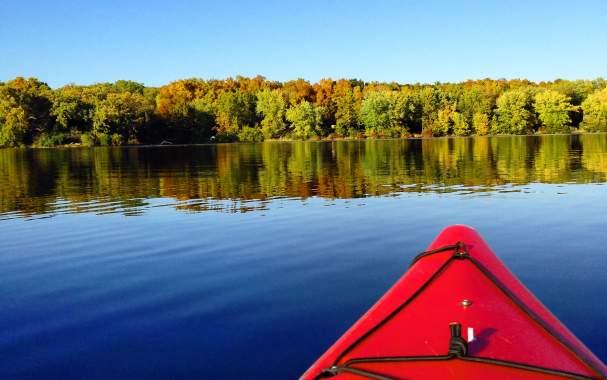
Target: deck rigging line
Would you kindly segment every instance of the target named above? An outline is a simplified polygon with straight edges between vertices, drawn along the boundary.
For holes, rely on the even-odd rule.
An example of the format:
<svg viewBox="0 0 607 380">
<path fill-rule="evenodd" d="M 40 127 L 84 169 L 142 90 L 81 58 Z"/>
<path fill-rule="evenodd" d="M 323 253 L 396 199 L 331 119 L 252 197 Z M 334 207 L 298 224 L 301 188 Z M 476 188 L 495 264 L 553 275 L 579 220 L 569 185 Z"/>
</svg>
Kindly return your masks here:
<svg viewBox="0 0 607 380">
<path fill-rule="evenodd" d="M 410 362 L 460 360 L 523 370 L 552 375 L 560 376 L 564 378 L 580 380 L 607 379 L 591 360 L 587 358 L 574 347 L 569 344 L 564 338 L 530 309 L 505 286 L 486 268 L 477 260 L 471 256 L 467 250 L 465 243 L 458 241 L 457 243 L 422 252 L 416 256 L 410 264 L 409 269 L 418 261 L 429 256 L 444 252 L 451 251 L 452 255 L 408 298 L 387 316 L 354 341 L 337 356 L 332 367 L 323 370 L 315 379 L 321 379 L 331 377 L 346 372 L 377 380 L 397 380 L 387 376 L 351 366 L 352 364 L 390 362 Z M 520 309 L 550 335 L 556 339 L 559 343 L 570 351 L 581 361 L 597 373 L 599 377 L 590 377 L 575 373 L 520 363 L 467 355 L 467 350 L 453 347 L 453 329 L 452 332 L 452 340 L 448 355 L 418 356 L 379 357 L 356 358 L 350 359 L 341 365 L 339 365 L 340 360 L 349 352 L 384 325 L 413 301 L 436 279 L 443 273 L 448 266 L 456 260 L 468 260 Z"/>
</svg>

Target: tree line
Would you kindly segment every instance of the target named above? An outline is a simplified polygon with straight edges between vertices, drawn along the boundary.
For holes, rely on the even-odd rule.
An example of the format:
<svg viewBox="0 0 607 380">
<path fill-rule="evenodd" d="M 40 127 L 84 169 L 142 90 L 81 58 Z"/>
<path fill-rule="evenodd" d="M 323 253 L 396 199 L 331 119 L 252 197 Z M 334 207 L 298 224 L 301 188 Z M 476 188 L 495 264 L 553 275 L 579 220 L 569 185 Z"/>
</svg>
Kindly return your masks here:
<svg viewBox="0 0 607 380">
<path fill-rule="evenodd" d="M 410 84 L 367 82 L 354 79 L 324 79 L 315 84 L 302 79 L 283 82 L 271 81 L 261 76 L 250 78 L 239 77 L 222 80 L 185 79 L 175 81 L 161 87 L 147 87 L 140 83 L 126 80 L 90 85 L 69 85 L 54 89 L 38 79 L 18 77 L 5 83 L 0 82 L 0 146 L 8 147 L 28 145 L 49 146 L 75 143 L 88 145 L 157 144 L 161 142 L 184 143 L 255 141 L 278 139 L 375 138 L 422 136 L 553 133 L 568 133 L 577 130 L 591 132 L 607 131 L 607 80 L 600 78 L 593 80 L 559 80 L 537 83 L 526 80 L 484 79 L 456 83 Z"/>
</svg>

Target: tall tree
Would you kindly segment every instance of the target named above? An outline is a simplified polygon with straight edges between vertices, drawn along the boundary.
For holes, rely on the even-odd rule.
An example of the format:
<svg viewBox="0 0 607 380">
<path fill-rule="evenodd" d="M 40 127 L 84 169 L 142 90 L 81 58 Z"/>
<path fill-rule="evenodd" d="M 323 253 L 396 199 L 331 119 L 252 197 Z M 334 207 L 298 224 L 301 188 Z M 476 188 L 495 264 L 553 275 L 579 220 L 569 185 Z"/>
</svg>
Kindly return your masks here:
<svg viewBox="0 0 607 380">
<path fill-rule="evenodd" d="M 485 113 L 478 112 L 473 115 L 473 120 L 472 124 L 473 130 L 475 134 L 480 136 L 487 135 L 490 129 L 489 116 Z"/>
<path fill-rule="evenodd" d="M 288 81 L 283 84 L 282 89 L 288 103 L 292 105 L 297 104 L 302 101 L 315 102 L 315 95 L 313 86 L 309 82 L 305 80 L 300 78 L 300 79 Z"/>
<path fill-rule="evenodd" d="M 195 143 L 207 142 L 209 138 L 213 135 L 216 126 L 215 121 L 215 113 L 212 103 L 206 98 L 201 98 L 193 100 L 189 104 L 192 123 L 190 131 L 186 131 L 190 139 L 185 142 L 197 142 Z"/>
<path fill-rule="evenodd" d="M 404 133 L 412 132 L 415 133 L 420 133 L 422 128 L 422 107 L 418 96 L 414 93 L 410 91 L 399 91 L 394 93 L 393 105 L 392 107 L 393 127 L 401 128 Z"/>
<path fill-rule="evenodd" d="M 541 131 L 547 133 L 562 133 L 570 131 L 570 121 L 569 112 L 573 110 L 568 97 L 558 92 L 550 90 L 538 92 L 535 96 L 535 109 L 542 124 Z"/>
<path fill-rule="evenodd" d="M 422 132 L 429 135 L 436 134 L 433 130 L 436 126 L 437 120 L 439 115 L 439 111 L 449 105 L 450 101 L 448 93 L 437 87 L 424 86 L 419 92 L 419 96 L 422 112 Z"/>
<path fill-rule="evenodd" d="M 90 130 L 94 105 L 90 98 L 86 96 L 84 88 L 72 85 L 68 85 L 54 91 L 52 97 L 52 106 L 50 112 L 51 116 L 55 118 L 55 130 L 62 131 L 68 131 L 73 130 L 86 131 Z"/>
<path fill-rule="evenodd" d="M 532 131 L 532 114 L 530 110 L 531 106 L 531 99 L 527 90 L 520 89 L 510 90 L 503 93 L 497 100 L 497 107 L 491 128 L 491 132 L 495 134 L 525 134 Z"/>
<path fill-rule="evenodd" d="M 0 86 L 0 146 L 7 147 L 12 147 L 24 144 L 29 127 L 25 109 L 17 103 L 17 102 L 13 97 L 8 94 L 9 90 L 6 86 Z"/>
<path fill-rule="evenodd" d="M 1 109 L 0 120 L 4 119 L 3 127 L 5 136 L 3 145 L 8 145 L 12 146 L 32 143 L 36 136 L 46 132 L 50 131 L 53 125 L 50 113 L 52 103 L 50 98 L 52 95 L 51 89 L 44 83 L 35 78 L 26 79 L 21 77 L 18 77 L 13 80 L 8 82 L 1 87 L 0 96 L 0 101 L 3 104 Z"/>
<path fill-rule="evenodd" d="M 143 95 L 144 93 L 145 86 L 141 83 L 129 80 L 119 80 L 114 83 L 114 86 L 118 92 L 130 92 L 130 93 Z"/>
<path fill-rule="evenodd" d="M 299 139 L 306 139 L 319 136 L 320 134 L 321 122 L 321 111 L 309 102 L 304 100 L 300 103 L 289 108 L 286 112 L 286 118 L 291 124 L 292 137 Z"/>
<path fill-rule="evenodd" d="M 202 80 L 194 79 L 187 79 L 185 80 L 178 80 L 160 88 L 156 100 L 156 111 L 160 117 L 171 123 L 182 123 L 184 118 L 188 117 L 190 113 L 190 108 L 189 104 L 193 99 L 202 98 L 209 92 L 209 85 Z"/>
<path fill-rule="evenodd" d="M 216 102 L 216 120 L 219 128 L 219 132 L 228 138 L 237 136 L 243 126 L 251 127 L 256 124 L 256 95 L 246 92 L 225 92 L 220 94 Z"/>
<path fill-rule="evenodd" d="M 275 138 L 283 136 L 286 132 L 285 114 L 286 110 L 286 102 L 279 90 L 272 90 L 266 89 L 257 93 L 257 99 L 256 110 L 259 115 L 263 116 L 261 123 L 263 136 L 267 139 Z"/>
<path fill-rule="evenodd" d="M 360 110 L 360 119 L 365 128 L 366 135 L 370 137 L 380 137 L 385 135 L 392 125 L 391 108 L 392 110 L 392 99 L 389 91 L 376 91 L 374 92 L 370 92 L 362 102 Z"/>
<path fill-rule="evenodd" d="M 339 136 L 344 137 L 349 136 L 353 137 L 359 132 L 359 121 L 358 112 L 359 104 L 358 104 L 355 92 L 360 90 L 357 86 L 354 90 L 350 87 L 348 82 L 346 88 L 345 84 L 340 90 L 336 98 L 335 127 L 335 133 Z"/>
<path fill-rule="evenodd" d="M 463 88 L 458 97 L 456 108 L 464 117 L 467 123 L 471 123 L 475 113 L 481 113 L 490 114 L 495 99 L 478 85 L 473 86 L 475 87 Z"/>
<path fill-rule="evenodd" d="M 451 116 L 453 123 L 453 134 L 457 136 L 468 136 L 471 132 L 470 127 L 465 117 L 462 113 L 455 111 Z"/>
<path fill-rule="evenodd" d="M 115 135 L 120 136 L 120 141 L 126 141 L 137 138 L 137 133 L 143 126 L 148 119 L 153 109 L 152 105 L 141 95 L 136 93 L 125 92 L 123 93 L 110 93 L 105 100 L 100 101 L 96 104 L 93 119 L 93 133 L 98 137 L 105 135 Z"/>
<path fill-rule="evenodd" d="M 587 98 L 582 104 L 582 108 L 584 113 L 583 121 L 581 126 L 585 131 L 594 132 L 607 132 L 607 88 L 589 95 Z"/>
<path fill-rule="evenodd" d="M 434 136 L 444 136 L 448 135 L 451 131 L 453 126 L 453 114 L 455 110 L 453 105 L 447 104 L 438 111 L 436 119 L 432 125 L 431 129 Z"/>
</svg>

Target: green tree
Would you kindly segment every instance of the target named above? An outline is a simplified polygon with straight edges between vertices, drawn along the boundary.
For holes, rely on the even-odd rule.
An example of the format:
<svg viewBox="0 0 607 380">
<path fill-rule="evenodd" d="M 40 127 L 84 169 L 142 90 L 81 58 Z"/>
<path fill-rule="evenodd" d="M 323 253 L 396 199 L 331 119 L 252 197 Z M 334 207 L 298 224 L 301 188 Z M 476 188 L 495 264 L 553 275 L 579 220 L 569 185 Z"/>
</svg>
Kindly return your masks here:
<svg viewBox="0 0 607 380">
<path fill-rule="evenodd" d="M 372 137 L 402 137 L 408 134 L 407 123 L 413 118 L 412 113 L 416 110 L 409 95 L 387 90 L 377 91 L 369 92 L 361 104 L 360 112 L 360 119 L 365 128 L 366 135 Z"/>
<path fill-rule="evenodd" d="M 304 100 L 300 103 L 289 108 L 286 112 L 286 118 L 291 124 L 292 137 L 299 139 L 307 139 L 313 137 L 319 136 L 321 126 L 321 122 L 320 110 L 312 105 L 312 104 Z"/>
<path fill-rule="evenodd" d="M 583 130 L 591 132 L 603 132 L 607 131 L 607 88 L 589 95 L 587 98 L 582 104 L 582 108 L 584 113 L 583 120 L 581 126 Z"/>
<path fill-rule="evenodd" d="M 52 104 L 50 98 L 52 94 L 50 88 L 44 83 L 35 78 L 26 79 L 21 77 L 17 77 L 3 85 L 0 94 L 0 100 L 3 104 L 3 115 L 0 115 L 0 119 L 5 119 L 8 126 L 5 134 L 6 138 L 6 145 L 14 145 L 31 144 L 36 137 L 51 130 L 52 126 L 50 111 Z M 13 108 L 19 108 L 14 111 Z"/>
<path fill-rule="evenodd" d="M 568 97 L 572 105 L 578 106 L 593 92 L 598 88 L 596 81 L 582 80 L 571 81 L 567 80 L 557 79 L 552 84 L 548 84 L 547 88 L 558 92 Z"/>
<path fill-rule="evenodd" d="M 389 90 L 380 90 L 367 93 L 364 100 L 361 102 L 360 113 L 359 117 L 365 128 L 365 135 L 372 137 L 382 137 L 388 135 L 390 129 L 393 123 L 394 114 L 393 113 L 393 101 L 392 92 Z"/>
<path fill-rule="evenodd" d="M 128 92 L 122 93 L 110 93 L 105 99 L 98 102 L 95 106 L 93 118 L 93 133 L 98 137 L 104 137 L 114 134 L 118 134 L 127 140 L 136 139 L 138 130 L 139 131 L 147 120 L 153 109 L 146 99 L 141 95 Z"/>
<path fill-rule="evenodd" d="M 279 90 L 273 90 L 265 89 L 257 94 L 257 99 L 256 110 L 259 115 L 263 116 L 261 123 L 263 136 L 267 139 L 275 138 L 283 136 L 287 130 L 285 120 L 286 102 Z"/>
<path fill-rule="evenodd" d="M 92 123 L 92 117 L 94 105 L 87 97 L 83 88 L 78 86 L 70 85 L 58 89 L 53 92 L 52 101 L 52 105 L 50 113 L 54 120 L 54 129 L 60 131 L 69 131 L 71 130 L 86 131 L 90 130 Z"/>
<path fill-rule="evenodd" d="M 7 147 L 12 147 L 22 145 L 28 132 L 29 127 L 25 109 L 18 104 L 13 97 L 7 94 L 8 90 L 5 86 L 0 86 L 0 146 Z"/>
<path fill-rule="evenodd" d="M 206 98 L 194 99 L 189 104 L 189 114 L 192 121 L 191 125 L 191 129 L 188 134 L 190 137 L 188 142 L 196 142 L 198 143 L 207 141 L 213 135 L 215 126 L 215 113 L 212 105 Z"/>
<path fill-rule="evenodd" d="M 425 86 L 419 90 L 419 97 L 422 113 L 421 125 L 422 129 L 422 133 L 431 135 L 435 133 L 433 129 L 437 127 L 437 121 L 439 124 L 443 121 L 438 121 L 438 117 L 439 111 L 449 105 L 450 102 L 448 94 L 440 88 L 436 87 Z"/>
<path fill-rule="evenodd" d="M 479 87 L 473 87 L 471 88 L 464 88 L 458 98 L 456 109 L 464 116 L 465 120 L 469 124 L 473 122 L 473 118 L 476 113 L 481 113 L 490 114 L 493 104 L 494 98 Z"/>
<path fill-rule="evenodd" d="M 463 114 L 454 111 L 451 117 L 453 122 L 453 131 L 454 135 L 461 136 L 466 136 L 470 134 L 470 127 Z"/>
<path fill-rule="evenodd" d="M 129 80 L 119 80 L 114 83 L 115 89 L 119 92 L 131 92 L 129 93 L 144 95 L 145 86 L 141 83 Z"/>
<path fill-rule="evenodd" d="M 400 91 L 393 93 L 392 116 L 392 122 L 393 128 L 400 129 L 401 134 L 406 134 L 411 131 L 421 132 L 422 114 L 422 108 L 417 95 L 409 91 Z"/>
<path fill-rule="evenodd" d="M 497 107 L 491 128 L 491 132 L 495 134 L 525 134 L 532 131 L 532 114 L 530 110 L 530 105 L 531 99 L 528 92 L 520 89 L 505 91 L 497 100 Z"/>
<path fill-rule="evenodd" d="M 367 136 L 381 136 L 391 127 L 391 113 L 392 103 L 389 92 L 385 91 L 370 92 L 362 102 L 360 110 L 360 119 L 365 128 Z"/>
<path fill-rule="evenodd" d="M 546 133 L 562 133 L 570 131 L 569 125 L 571 121 L 569 116 L 569 112 L 572 108 L 568 97 L 558 92 L 551 90 L 545 90 L 547 91 L 538 92 L 535 96 L 535 108 L 542 125 L 541 130 Z"/>
<path fill-rule="evenodd" d="M 341 93 L 336 100 L 336 110 L 335 117 L 336 121 L 335 128 L 335 133 L 339 136 L 343 137 L 348 136 L 355 136 L 359 129 L 358 106 L 356 98 L 353 90 L 349 88 Z"/>
<path fill-rule="evenodd" d="M 262 142 L 264 137 L 261 130 L 256 126 L 255 127 L 243 126 L 240 130 L 238 134 L 238 140 L 242 142 Z"/>
<path fill-rule="evenodd" d="M 438 111 L 436 119 L 433 124 L 431 129 L 433 136 L 444 136 L 449 134 L 452 129 L 453 125 L 453 115 L 455 111 L 453 105 L 446 105 Z"/>
<path fill-rule="evenodd" d="M 325 79 L 313 84 L 301 79 L 282 83 L 269 81 L 262 77 L 249 78 L 239 77 L 220 80 L 184 79 L 156 88 L 145 87 L 142 83 L 127 80 L 83 86 L 70 85 L 54 90 L 35 78 L 25 79 L 19 77 L 5 83 L 0 82 L 0 143 L 4 146 L 29 145 L 52 145 L 73 140 L 79 135 L 89 134 L 83 140 L 119 143 L 137 138 L 141 142 L 159 142 L 163 140 L 186 143 L 207 141 L 214 134 L 222 141 L 246 140 L 255 141 L 264 138 L 315 136 L 323 137 L 333 133 L 338 136 L 357 136 L 363 129 L 367 136 L 388 137 L 407 136 L 409 132 L 432 136 L 497 133 L 506 134 L 524 134 L 538 129 L 542 132 L 565 132 L 578 126 L 587 131 L 607 130 L 604 113 L 604 93 L 607 83 L 604 79 L 568 81 L 564 80 L 536 83 L 525 80 L 473 80 L 459 83 L 407 84 Z M 293 134 L 286 119 L 287 108 L 308 101 L 314 110 L 314 128 L 304 128 Z"/>
<path fill-rule="evenodd" d="M 478 112 L 473 115 L 473 122 L 472 126 L 475 134 L 481 136 L 489 134 L 490 127 L 489 120 L 489 116 L 485 113 Z"/>
<path fill-rule="evenodd" d="M 251 93 L 245 92 L 223 92 L 218 96 L 215 107 L 216 113 L 216 121 L 219 128 L 219 132 L 227 139 L 236 138 L 242 127 L 247 126 L 252 126 L 256 124 L 256 96 Z"/>
</svg>

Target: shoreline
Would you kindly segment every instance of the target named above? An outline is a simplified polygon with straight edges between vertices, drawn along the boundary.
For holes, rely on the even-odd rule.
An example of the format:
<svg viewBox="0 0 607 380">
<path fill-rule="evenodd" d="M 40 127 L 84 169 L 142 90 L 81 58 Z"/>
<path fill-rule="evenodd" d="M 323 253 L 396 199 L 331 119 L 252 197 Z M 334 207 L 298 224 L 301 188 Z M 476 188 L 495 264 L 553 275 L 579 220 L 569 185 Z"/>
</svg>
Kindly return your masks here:
<svg viewBox="0 0 607 380">
<path fill-rule="evenodd" d="M 216 80 L 182 79 L 154 88 L 129 80 L 87 85 L 72 85 L 53 89 L 37 78 L 17 77 L 0 85 L 0 147 L 61 147 L 181 144 L 277 141 L 331 141 L 397 138 L 414 139 L 479 135 L 525 135 L 607 131 L 602 109 L 607 102 L 607 80 L 600 78 L 593 80 L 539 82 L 489 79 L 454 83 L 437 83 L 430 85 L 371 82 L 349 79 L 324 79 L 314 84 L 301 79 L 275 83 L 262 77 Z"/>
<path fill-rule="evenodd" d="M 228 142 L 217 142 L 211 141 L 198 143 L 142 144 L 101 145 L 96 145 L 90 146 L 79 143 L 65 144 L 53 146 L 42 146 L 30 145 L 18 147 L 0 147 L 0 150 L 9 149 L 48 149 L 91 148 L 124 147 L 175 147 L 196 146 L 219 145 L 257 144 L 270 143 L 313 143 L 340 142 L 345 141 L 360 142 L 365 141 L 412 140 L 431 140 L 454 139 L 483 138 L 516 137 L 566 136 L 579 135 L 592 135 L 607 134 L 607 132 L 585 132 L 576 130 L 568 133 L 544 133 L 522 134 L 498 134 L 457 136 L 453 135 L 447 136 L 429 136 L 414 135 L 407 137 L 388 137 L 384 138 L 372 137 L 357 138 L 359 137 L 348 138 L 342 137 L 310 139 L 271 139 L 255 142 L 240 141 Z"/>
</svg>

